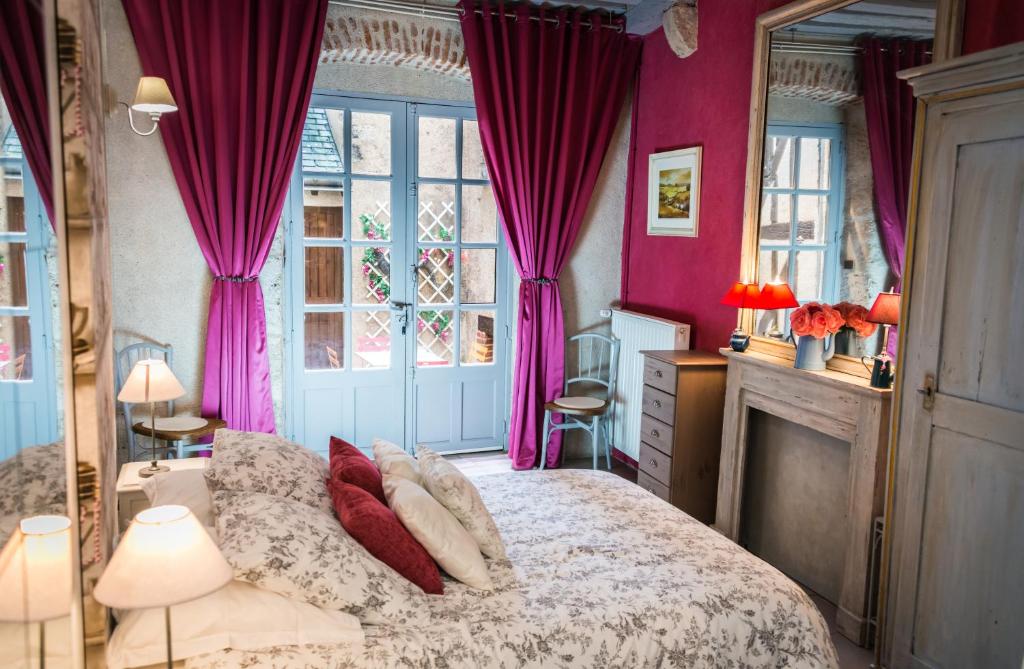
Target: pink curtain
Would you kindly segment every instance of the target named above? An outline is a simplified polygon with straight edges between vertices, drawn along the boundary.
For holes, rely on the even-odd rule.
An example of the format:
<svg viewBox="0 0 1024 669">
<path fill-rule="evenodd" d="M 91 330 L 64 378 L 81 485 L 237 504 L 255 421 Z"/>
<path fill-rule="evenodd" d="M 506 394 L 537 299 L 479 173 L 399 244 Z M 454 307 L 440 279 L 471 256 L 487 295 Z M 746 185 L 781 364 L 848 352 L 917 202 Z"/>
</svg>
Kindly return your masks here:
<svg viewBox="0 0 1024 669">
<path fill-rule="evenodd" d="M 905 242 L 915 119 L 915 99 L 910 86 L 896 76 L 897 71 L 929 63 L 931 42 L 896 39 L 867 38 L 860 41 L 863 89 L 869 149 L 871 160 L 878 228 L 884 256 L 899 289 L 902 279 L 905 254 Z M 896 334 L 894 329 L 886 346 L 891 355 L 895 353 Z"/>
<path fill-rule="evenodd" d="M 477 0 L 461 0 L 459 6 L 485 158 L 514 264 L 521 278 L 509 453 L 516 470 L 538 465 L 544 404 L 561 394 L 564 380 L 564 331 L 558 279 L 578 233 L 640 53 L 641 40 L 624 32 L 621 21 L 613 22 L 605 13 Z M 557 467 L 561 450 L 557 432 L 549 446 L 547 466 Z"/>
<path fill-rule="evenodd" d="M 54 224 L 53 203 L 53 179 L 50 146 L 45 46 L 41 3 L 37 0 L 0 0 L 0 89 L 11 116 L 12 121 L 50 221 Z"/>
<path fill-rule="evenodd" d="M 163 116 L 160 126 L 164 144 L 196 238 L 214 277 L 209 308 L 202 415 L 223 417 L 233 429 L 270 432 L 275 430 L 266 339 L 264 300 L 258 277 L 265 262 L 279 221 L 299 145 L 319 56 L 328 0 L 122 0 L 145 74 L 165 77 L 180 111 Z"/>
</svg>

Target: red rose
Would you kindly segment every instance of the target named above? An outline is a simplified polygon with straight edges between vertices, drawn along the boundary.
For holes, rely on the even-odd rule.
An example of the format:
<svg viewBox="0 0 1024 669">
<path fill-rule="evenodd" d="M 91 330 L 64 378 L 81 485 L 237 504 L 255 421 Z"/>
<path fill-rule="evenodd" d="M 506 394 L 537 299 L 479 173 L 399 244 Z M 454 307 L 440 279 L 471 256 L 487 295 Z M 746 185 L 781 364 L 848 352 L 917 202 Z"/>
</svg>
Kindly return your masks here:
<svg viewBox="0 0 1024 669">
<path fill-rule="evenodd" d="M 811 316 L 811 330 L 810 334 L 816 338 L 823 338 L 827 335 L 828 328 L 827 315 L 821 310 L 819 310 Z"/>
<path fill-rule="evenodd" d="M 790 315 L 790 322 L 793 333 L 799 336 L 804 336 L 810 333 L 810 317 L 806 309 L 802 307 L 793 311 Z"/>
<path fill-rule="evenodd" d="M 826 327 L 829 333 L 836 333 L 846 322 L 842 314 L 837 310 L 824 305 L 823 312 L 826 318 Z"/>
</svg>

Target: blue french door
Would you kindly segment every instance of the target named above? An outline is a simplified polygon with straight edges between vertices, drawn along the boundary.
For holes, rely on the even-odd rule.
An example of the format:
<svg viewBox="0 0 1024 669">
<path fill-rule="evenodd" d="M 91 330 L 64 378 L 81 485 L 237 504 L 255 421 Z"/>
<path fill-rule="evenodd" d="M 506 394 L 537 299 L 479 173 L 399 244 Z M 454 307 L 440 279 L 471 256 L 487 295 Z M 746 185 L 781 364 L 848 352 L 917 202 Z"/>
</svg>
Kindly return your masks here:
<svg viewBox="0 0 1024 669">
<path fill-rule="evenodd" d="M 287 430 L 296 440 L 325 455 L 331 434 L 367 448 L 377 436 L 411 448 L 424 442 L 443 452 L 503 448 L 505 428 L 504 391 L 507 368 L 507 259 L 487 178 L 472 108 L 317 94 L 311 102 L 285 217 L 288 338 L 286 409 Z"/>
<path fill-rule="evenodd" d="M 51 284 L 45 255 L 56 241 L 26 161 L 13 164 L 5 157 L 1 157 L 5 174 L 0 175 L 6 182 L 0 204 L 0 338 L 0 461 L 29 446 L 52 442 L 58 438 L 53 351 L 52 307 L 49 288 Z"/>
</svg>

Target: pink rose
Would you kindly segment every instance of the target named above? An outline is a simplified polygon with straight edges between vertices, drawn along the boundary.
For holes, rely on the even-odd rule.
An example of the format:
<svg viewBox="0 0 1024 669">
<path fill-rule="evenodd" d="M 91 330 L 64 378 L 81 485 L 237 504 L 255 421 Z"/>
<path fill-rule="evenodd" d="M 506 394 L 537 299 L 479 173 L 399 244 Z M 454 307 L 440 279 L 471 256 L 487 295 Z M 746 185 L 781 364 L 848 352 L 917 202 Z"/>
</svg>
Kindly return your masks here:
<svg viewBox="0 0 1024 669">
<path fill-rule="evenodd" d="M 826 326 L 829 333 L 836 333 L 845 324 L 845 320 L 840 312 L 827 306 L 822 309 L 826 319 Z"/>
<path fill-rule="evenodd" d="M 810 334 L 816 338 L 822 339 L 826 336 L 828 328 L 826 314 L 820 310 L 811 315 L 811 330 Z"/>
<path fill-rule="evenodd" d="M 810 317 L 806 309 L 802 308 L 798 308 L 790 314 L 790 322 L 793 333 L 799 336 L 803 336 L 809 334 L 810 330 Z"/>
</svg>

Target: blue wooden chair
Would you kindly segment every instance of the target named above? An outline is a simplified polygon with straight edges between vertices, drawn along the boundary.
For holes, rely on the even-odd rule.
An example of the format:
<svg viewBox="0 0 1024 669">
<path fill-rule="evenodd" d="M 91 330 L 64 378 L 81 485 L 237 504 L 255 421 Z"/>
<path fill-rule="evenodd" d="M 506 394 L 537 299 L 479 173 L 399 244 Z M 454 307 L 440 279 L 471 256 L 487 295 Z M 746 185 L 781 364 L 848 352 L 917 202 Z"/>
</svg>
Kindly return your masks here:
<svg viewBox="0 0 1024 669">
<path fill-rule="evenodd" d="M 540 469 L 545 469 L 548 444 L 552 432 L 579 429 L 591 434 L 593 469 L 598 469 L 600 435 L 603 429 L 607 468 L 611 470 L 611 451 L 614 420 L 614 402 L 619 344 L 618 339 L 594 333 L 574 335 L 566 341 L 566 380 L 561 397 L 545 404 L 542 449 Z M 559 423 L 552 422 L 552 414 L 560 414 L 563 420 Z M 575 359 L 575 366 L 570 364 Z"/>
<path fill-rule="evenodd" d="M 115 369 L 116 391 L 120 390 L 134 366 L 139 360 L 154 359 L 163 359 L 172 370 L 173 351 L 170 345 L 166 346 L 148 342 L 142 342 L 129 345 L 118 351 L 115 356 Z M 138 455 L 137 435 L 132 431 L 134 403 L 122 402 L 122 412 L 128 442 L 129 460 L 134 462 Z M 166 403 L 167 407 L 166 416 L 174 416 L 174 404 L 173 400 Z M 175 452 L 176 456 L 180 458 L 183 454 L 179 445 Z M 173 445 L 167 444 L 163 449 L 159 448 L 156 450 L 170 449 Z"/>
</svg>

